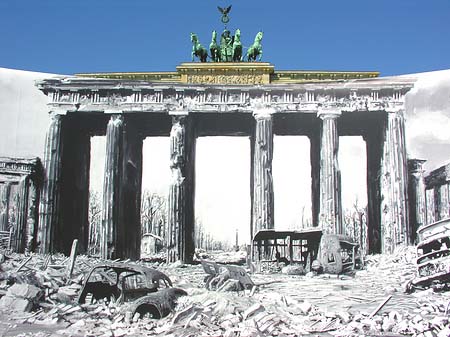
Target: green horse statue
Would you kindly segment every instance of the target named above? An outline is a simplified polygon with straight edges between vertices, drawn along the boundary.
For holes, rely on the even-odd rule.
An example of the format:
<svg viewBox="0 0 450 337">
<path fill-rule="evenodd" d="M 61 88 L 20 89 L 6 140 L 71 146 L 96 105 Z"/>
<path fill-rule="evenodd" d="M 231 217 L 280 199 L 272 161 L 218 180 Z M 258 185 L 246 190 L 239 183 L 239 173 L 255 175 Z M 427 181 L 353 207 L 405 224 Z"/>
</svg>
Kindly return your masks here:
<svg viewBox="0 0 450 337">
<path fill-rule="evenodd" d="M 201 45 L 198 38 L 196 34 L 192 33 L 191 34 L 191 40 L 193 44 L 192 51 L 192 61 L 194 61 L 194 58 L 195 56 L 199 58 L 201 62 L 206 62 L 207 60 L 207 52 L 206 48 Z"/>
<path fill-rule="evenodd" d="M 210 52 L 211 58 L 213 62 L 220 62 L 220 50 L 218 45 L 216 41 L 217 37 L 217 32 L 214 30 L 212 33 L 212 39 L 209 48 L 210 48 Z"/>
<path fill-rule="evenodd" d="M 261 61 L 262 55 L 262 48 L 261 41 L 263 36 L 263 32 L 261 31 L 256 34 L 255 39 L 253 44 L 248 48 L 246 56 L 249 62 L 254 61 L 259 57 L 258 61 Z"/>
<path fill-rule="evenodd" d="M 233 54 L 232 52 L 233 58 L 233 62 L 238 62 L 242 61 L 242 45 L 240 37 L 241 33 L 240 34 L 240 29 L 236 29 L 234 37 L 233 46 Z"/>
</svg>

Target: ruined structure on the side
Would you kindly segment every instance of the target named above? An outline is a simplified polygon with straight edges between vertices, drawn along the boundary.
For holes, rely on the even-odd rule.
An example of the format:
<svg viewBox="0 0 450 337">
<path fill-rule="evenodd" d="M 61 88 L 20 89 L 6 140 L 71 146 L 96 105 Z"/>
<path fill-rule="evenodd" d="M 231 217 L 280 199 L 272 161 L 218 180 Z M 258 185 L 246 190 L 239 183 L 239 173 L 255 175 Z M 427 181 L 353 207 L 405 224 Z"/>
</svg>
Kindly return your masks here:
<svg viewBox="0 0 450 337">
<path fill-rule="evenodd" d="M 428 224 L 445 219 L 450 217 L 450 164 L 446 164 L 430 172 L 428 176 L 425 177 L 425 194 L 426 210 L 424 224 Z"/>
<path fill-rule="evenodd" d="M 36 248 L 35 238 L 37 233 L 38 215 L 39 193 L 42 180 L 42 167 L 39 159 L 35 158 L 30 159 L 18 158 L 0 157 L 0 232 L 10 232 L 10 240 L 9 247 L 6 247 L 18 252 L 31 251 Z"/>
<path fill-rule="evenodd" d="M 340 174 L 338 160 L 339 136 L 362 135 L 367 146 L 368 228 L 368 245 L 371 252 L 391 252 L 396 245 L 410 242 L 412 237 L 408 219 L 408 174 L 404 129 L 404 97 L 413 84 L 408 78 L 377 78 L 378 73 L 362 72 L 309 72 L 305 71 L 277 72 L 270 63 L 185 63 L 170 73 L 128 73 L 92 74 L 40 81 L 37 86 L 49 97 L 50 122 L 44 158 L 45 178 L 41 199 L 38 239 L 42 252 L 57 251 L 69 252 L 73 238 L 78 238 L 82 249 L 86 249 L 88 238 L 88 197 L 90 154 L 90 136 L 107 135 L 102 231 L 102 254 L 106 257 L 138 257 L 140 244 L 140 206 L 143 139 L 148 136 L 170 136 L 170 167 L 172 174 L 169 193 L 168 236 L 169 260 L 192 261 L 194 249 L 195 144 L 197 137 L 217 135 L 250 137 L 252 146 L 251 171 L 251 234 L 255 234 L 258 230 L 274 228 L 274 202 L 272 164 L 274 135 L 304 135 L 310 138 L 312 186 L 305 186 L 304 190 L 312 193 L 313 223 L 328 233 L 343 233 Z"/>
</svg>

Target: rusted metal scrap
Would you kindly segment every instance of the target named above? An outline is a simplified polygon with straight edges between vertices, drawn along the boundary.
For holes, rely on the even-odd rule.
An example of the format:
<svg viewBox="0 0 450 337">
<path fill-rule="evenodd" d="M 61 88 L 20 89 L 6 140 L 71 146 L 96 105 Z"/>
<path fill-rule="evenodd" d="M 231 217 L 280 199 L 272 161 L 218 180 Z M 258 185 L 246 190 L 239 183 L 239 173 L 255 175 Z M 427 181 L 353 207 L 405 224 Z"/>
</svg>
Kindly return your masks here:
<svg viewBox="0 0 450 337">
<path fill-rule="evenodd" d="M 426 288 L 432 286 L 446 287 L 450 281 L 450 217 L 431 224 L 420 227 L 417 232 L 419 241 L 417 248 L 417 275 L 407 286 L 406 292 L 410 292 L 417 288 Z"/>
<path fill-rule="evenodd" d="M 239 290 L 252 289 L 256 286 L 246 271 L 243 267 L 238 266 L 218 264 L 218 263 L 211 261 L 201 261 L 202 266 L 207 275 L 205 278 L 205 287 L 210 290 L 215 290 L 219 291 L 226 290 Z"/>
<path fill-rule="evenodd" d="M 96 265 L 88 272 L 84 283 L 78 298 L 78 303 L 83 304 L 90 300 L 92 302 L 101 300 L 112 301 L 120 305 L 124 304 L 123 309 L 124 312 L 131 312 L 132 318 L 136 313 L 141 317 L 148 315 L 153 318 L 161 318 L 166 316 L 175 308 L 177 297 L 188 295 L 184 290 L 177 288 L 172 288 L 172 283 L 169 277 L 157 270 L 138 265 L 124 263 L 108 262 Z"/>
<path fill-rule="evenodd" d="M 273 266 L 286 265 L 294 265 L 302 268 L 305 272 L 310 270 L 312 262 L 317 258 L 319 244 L 322 233 L 321 229 L 314 228 L 297 231 L 287 231 L 261 230 L 256 233 L 252 241 L 252 253 L 251 251 L 252 260 L 256 265 L 256 269 L 260 271 L 265 270 L 274 270 Z"/>
<path fill-rule="evenodd" d="M 319 256 L 320 267 L 324 273 L 338 274 L 352 271 L 362 266 L 362 258 L 359 251 L 359 246 L 350 238 L 342 235 L 330 234 L 323 234 L 320 243 Z"/>
<path fill-rule="evenodd" d="M 264 230 L 260 231 L 254 236 L 252 250 L 252 259 L 257 264 L 257 269 L 261 270 L 262 265 L 281 264 L 300 267 L 299 269 L 306 273 L 312 270 L 316 272 L 322 272 L 334 274 L 349 272 L 362 267 L 362 257 L 360 253 L 359 246 L 349 237 L 341 235 L 331 234 L 323 234 L 321 229 L 314 228 L 300 231 L 284 231 Z"/>
</svg>

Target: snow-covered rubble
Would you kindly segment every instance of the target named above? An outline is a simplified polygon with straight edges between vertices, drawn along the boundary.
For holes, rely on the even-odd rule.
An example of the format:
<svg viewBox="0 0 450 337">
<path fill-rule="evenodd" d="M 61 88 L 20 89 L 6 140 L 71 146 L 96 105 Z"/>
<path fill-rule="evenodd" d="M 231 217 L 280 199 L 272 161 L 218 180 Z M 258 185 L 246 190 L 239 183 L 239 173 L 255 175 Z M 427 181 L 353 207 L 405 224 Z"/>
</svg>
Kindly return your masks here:
<svg viewBox="0 0 450 337">
<path fill-rule="evenodd" d="M 23 327 L 20 335 L 63 336 L 278 336 L 328 335 L 343 336 L 394 336 L 407 335 L 433 337 L 450 336 L 450 294 L 445 292 L 436 293 L 431 289 L 410 294 L 404 293 L 404 284 L 415 275 L 414 248 L 398 249 L 393 255 L 378 255 L 366 257 L 366 268 L 351 275 L 317 275 L 255 274 L 251 275 L 254 282 L 260 285 L 256 292 L 221 292 L 205 290 L 203 281 L 205 274 L 199 265 L 188 266 L 177 263 L 169 265 L 164 263 L 146 264 L 158 268 L 171 278 L 175 286 L 186 290 L 189 295 L 179 299 L 175 312 L 160 320 L 146 318 L 130 317 L 112 303 L 100 303 L 78 305 L 75 300 L 82 283 L 83 276 L 98 260 L 84 256 L 78 256 L 72 277 L 68 277 L 66 270 L 68 260 L 62 255 L 47 256 L 37 255 L 26 256 L 17 254 L 8 255 L 1 265 L 0 282 L 0 314 L 8 319 L 8 325 L 1 326 L 5 331 L 16 326 Z M 43 328 L 52 326 L 50 331 Z"/>
</svg>

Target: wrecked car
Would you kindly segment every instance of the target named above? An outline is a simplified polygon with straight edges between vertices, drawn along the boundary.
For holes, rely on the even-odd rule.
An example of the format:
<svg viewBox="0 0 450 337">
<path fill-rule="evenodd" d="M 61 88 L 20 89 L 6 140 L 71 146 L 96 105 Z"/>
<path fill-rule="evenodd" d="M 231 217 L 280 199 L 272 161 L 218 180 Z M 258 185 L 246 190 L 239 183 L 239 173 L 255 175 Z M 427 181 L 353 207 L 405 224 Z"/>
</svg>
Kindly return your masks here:
<svg viewBox="0 0 450 337">
<path fill-rule="evenodd" d="M 252 290 L 255 285 L 244 268 L 240 266 L 228 265 L 221 264 L 211 261 L 202 260 L 201 263 L 204 270 L 207 275 L 204 280 L 205 286 L 208 290 L 215 290 L 219 291 L 226 290 L 243 290 L 248 289 Z"/>
<path fill-rule="evenodd" d="M 255 264 L 258 271 L 261 271 L 263 265 L 269 266 L 273 264 L 277 265 L 281 263 L 285 265 L 289 264 L 302 266 L 306 270 L 310 270 L 311 264 L 317 257 L 320 239 L 322 235 L 322 229 L 313 228 L 300 231 L 287 231 L 261 230 L 256 233 L 253 239 L 252 250 L 251 252 L 252 260 Z"/>
<path fill-rule="evenodd" d="M 131 312 L 133 318 L 136 313 L 141 317 L 148 315 L 152 318 L 161 318 L 167 316 L 175 307 L 177 298 L 188 294 L 183 289 L 173 288 L 172 283 L 169 277 L 160 271 L 150 268 L 134 264 L 113 262 L 108 262 L 94 266 L 87 274 L 78 299 L 80 304 L 102 300 L 113 301 L 117 304 L 122 306 L 124 312 Z"/>
<path fill-rule="evenodd" d="M 406 292 L 411 292 L 416 288 L 440 287 L 443 288 L 448 287 L 450 280 L 450 217 L 430 224 L 419 227 L 417 231 L 419 242 L 417 246 L 417 258 L 416 262 L 417 268 L 417 276 L 409 282 L 406 288 Z"/>
</svg>

